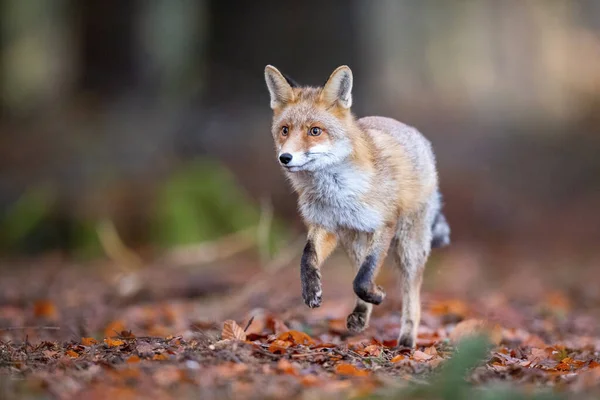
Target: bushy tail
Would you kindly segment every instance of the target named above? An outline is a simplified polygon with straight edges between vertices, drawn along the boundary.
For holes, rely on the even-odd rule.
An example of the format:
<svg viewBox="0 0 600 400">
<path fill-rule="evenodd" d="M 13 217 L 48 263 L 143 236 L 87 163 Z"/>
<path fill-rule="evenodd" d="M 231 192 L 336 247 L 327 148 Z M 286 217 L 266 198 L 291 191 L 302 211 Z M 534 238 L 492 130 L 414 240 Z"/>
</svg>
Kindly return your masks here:
<svg viewBox="0 0 600 400">
<path fill-rule="evenodd" d="M 432 237 L 431 248 L 439 248 L 444 247 L 450 244 L 450 227 L 446 219 L 441 210 L 442 203 L 442 199 L 441 194 L 438 193 L 439 202 L 440 204 L 436 215 L 433 221 L 432 226 Z"/>
</svg>

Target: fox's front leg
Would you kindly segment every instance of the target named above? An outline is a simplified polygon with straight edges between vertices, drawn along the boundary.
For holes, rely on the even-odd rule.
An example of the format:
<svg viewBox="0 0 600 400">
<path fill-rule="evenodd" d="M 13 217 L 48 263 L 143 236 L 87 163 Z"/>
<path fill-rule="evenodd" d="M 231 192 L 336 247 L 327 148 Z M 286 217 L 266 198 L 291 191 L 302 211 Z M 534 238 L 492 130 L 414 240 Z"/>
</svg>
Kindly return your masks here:
<svg viewBox="0 0 600 400">
<path fill-rule="evenodd" d="M 315 308 L 321 306 L 322 296 L 322 291 L 320 267 L 335 248 L 337 244 L 337 238 L 335 234 L 328 232 L 320 227 L 310 227 L 306 244 L 301 261 L 301 274 L 302 294 L 305 304 L 311 308 Z"/>
<path fill-rule="evenodd" d="M 375 279 L 380 267 L 383 263 L 395 232 L 395 225 L 387 225 L 370 236 L 364 258 L 357 273 L 353 282 L 353 288 L 356 295 L 362 300 L 367 303 L 378 305 L 384 300 L 385 296 L 383 289 L 375 284 Z"/>
</svg>

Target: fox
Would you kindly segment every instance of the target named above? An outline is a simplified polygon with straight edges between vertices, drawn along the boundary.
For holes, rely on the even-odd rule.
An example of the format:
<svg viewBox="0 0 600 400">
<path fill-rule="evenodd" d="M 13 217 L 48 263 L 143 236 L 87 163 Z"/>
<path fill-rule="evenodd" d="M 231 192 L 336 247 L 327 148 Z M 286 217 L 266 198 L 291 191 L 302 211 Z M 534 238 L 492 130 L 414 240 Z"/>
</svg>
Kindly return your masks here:
<svg viewBox="0 0 600 400">
<path fill-rule="evenodd" d="M 330 254 L 339 246 L 343 247 L 354 267 L 353 290 L 356 298 L 353 310 L 347 317 L 346 324 L 349 333 L 359 333 L 368 327 L 373 305 L 381 304 L 387 293 L 374 282 L 379 270 L 390 251 L 401 273 L 402 316 L 398 342 L 399 347 L 415 348 L 421 312 L 420 296 L 424 269 L 432 248 L 446 247 L 450 242 L 450 227 L 442 211 L 442 197 L 439 190 L 437 166 L 431 142 L 415 128 L 388 117 L 369 116 L 358 119 L 351 110 L 352 103 L 353 73 L 346 64 L 334 70 L 322 87 L 301 86 L 271 65 L 266 65 L 264 73 L 273 113 L 271 129 L 278 162 L 298 197 L 298 209 L 308 232 L 300 263 L 302 297 L 307 307 L 316 308 L 322 304 L 321 267 Z"/>
</svg>

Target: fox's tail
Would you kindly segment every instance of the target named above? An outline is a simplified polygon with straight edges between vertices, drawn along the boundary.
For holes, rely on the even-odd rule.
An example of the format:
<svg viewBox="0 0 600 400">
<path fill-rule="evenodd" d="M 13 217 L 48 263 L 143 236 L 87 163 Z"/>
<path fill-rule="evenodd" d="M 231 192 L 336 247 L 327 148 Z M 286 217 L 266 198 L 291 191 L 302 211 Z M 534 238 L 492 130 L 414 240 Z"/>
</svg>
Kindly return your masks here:
<svg viewBox="0 0 600 400">
<path fill-rule="evenodd" d="M 442 197 L 440 193 L 438 193 L 439 207 L 431 227 L 432 231 L 432 237 L 431 248 L 439 248 L 444 247 L 450 244 L 450 227 L 441 209 L 442 207 Z"/>
</svg>

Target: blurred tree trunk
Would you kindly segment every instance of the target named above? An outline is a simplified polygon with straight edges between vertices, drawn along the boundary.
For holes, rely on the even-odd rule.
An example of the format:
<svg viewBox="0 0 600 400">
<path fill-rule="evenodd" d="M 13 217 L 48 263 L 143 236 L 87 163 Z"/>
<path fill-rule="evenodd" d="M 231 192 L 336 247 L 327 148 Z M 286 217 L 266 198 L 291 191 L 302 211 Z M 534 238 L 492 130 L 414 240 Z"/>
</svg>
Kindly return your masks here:
<svg viewBox="0 0 600 400">
<path fill-rule="evenodd" d="M 211 105 L 227 103 L 235 99 L 244 102 L 256 102 L 257 92 L 266 95 L 263 77 L 263 71 L 266 64 L 273 64 L 303 84 L 321 85 L 337 65 L 348 64 L 353 67 L 358 64 L 358 35 L 355 28 L 355 1 L 340 0 L 289 2 L 272 0 L 257 2 L 244 2 L 228 0 L 208 0 L 208 9 L 210 25 L 208 35 L 208 80 L 205 94 Z"/>
<path fill-rule="evenodd" d="M 68 37 L 67 4 L 66 0 L 41 0 L 33 1 L 11 0 L 1 0 L 0 5 L 0 106 L 17 114 L 43 109 L 53 109 L 63 98 L 70 85 L 69 71 L 71 66 Z"/>
<path fill-rule="evenodd" d="M 139 6 L 139 0 L 87 0 L 72 2 L 78 18 L 78 27 L 80 72 L 78 86 L 79 90 L 87 94 L 92 94 L 104 98 L 118 95 L 136 88 L 138 82 L 137 43 L 136 31 L 137 27 L 136 17 Z"/>
</svg>

